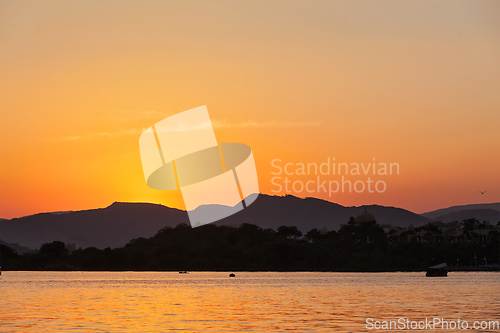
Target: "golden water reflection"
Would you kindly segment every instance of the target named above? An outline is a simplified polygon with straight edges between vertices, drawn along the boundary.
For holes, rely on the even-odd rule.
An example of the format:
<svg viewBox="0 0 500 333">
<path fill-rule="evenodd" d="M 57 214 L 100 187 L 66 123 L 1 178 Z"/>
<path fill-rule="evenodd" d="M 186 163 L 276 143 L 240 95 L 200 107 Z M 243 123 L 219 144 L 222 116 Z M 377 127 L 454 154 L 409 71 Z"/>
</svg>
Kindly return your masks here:
<svg viewBox="0 0 500 333">
<path fill-rule="evenodd" d="M 424 273 L 313 273 L 237 272 L 235 278 L 229 278 L 226 272 L 192 272 L 186 275 L 175 272 L 4 272 L 0 279 L 0 292 L 2 303 L 0 310 L 0 332 L 144 332 L 264 332 L 268 331 L 327 332 L 367 332 L 365 319 L 394 320 L 402 317 L 417 320 L 436 317 L 454 320 L 500 320 L 500 273 L 475 272 L 467 273 L 451 272 L 447 278 L 426 278 Z"/>
</svg>

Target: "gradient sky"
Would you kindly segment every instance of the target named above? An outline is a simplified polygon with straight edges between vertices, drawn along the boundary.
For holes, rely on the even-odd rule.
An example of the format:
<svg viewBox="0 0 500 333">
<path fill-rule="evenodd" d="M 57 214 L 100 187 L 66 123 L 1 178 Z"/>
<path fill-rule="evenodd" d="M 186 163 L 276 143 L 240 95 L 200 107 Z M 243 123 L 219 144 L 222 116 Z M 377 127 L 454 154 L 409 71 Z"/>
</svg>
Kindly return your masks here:
<svg viewBox="0 0 500 333">
<path fill-rule="evenodd" d="M 182 208 L 180 193 L 156 191 L 145 186 L 137 141 L 143 129 L 173 114 L 206 104 L 219 142 L 242 142 L 253 148 L 262 193 L 271 193 L 271 159 L 292 163 L 323 162 L 329 157 L 341 162 L 395 162 L 400 164 L 400 175 L 386 177 L 387 189 L 384 193 L 343 193 L 332 197 L 303 193 L 296 196 L 318 196 L 343 205 L 379 204 L 402 207 L 419 213 L 453 205 L 500 201 L 500 1 L 427 0 L 359 1 L 0 1 L 0 217 L 11 218 L 40 212 L 88 209 L 108 206 L 115 201 L 152 202 Z"/>
</svg>

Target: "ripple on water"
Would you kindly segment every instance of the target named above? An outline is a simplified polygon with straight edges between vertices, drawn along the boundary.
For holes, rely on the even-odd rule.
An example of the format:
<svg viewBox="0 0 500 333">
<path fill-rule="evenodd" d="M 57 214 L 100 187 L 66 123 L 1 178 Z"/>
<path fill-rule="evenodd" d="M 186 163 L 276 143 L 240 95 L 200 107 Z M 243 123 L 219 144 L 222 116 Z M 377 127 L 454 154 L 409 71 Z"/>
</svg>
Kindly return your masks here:
<svg viewBox="0 0 500 333">
<path fill-rule="evenodd" d="M 425 278 L 422 273 L 260 273 L 238 272 L 238 279 L 229 279 L 226 272 L 192 272 L 180 279 L 177 272 L 70 272 L 5 272 L 0 281 L 3 305 L 0 309 L 0 332 L 56 332 L 83 331 L 104 332 L 179 331 L 196 332 L 285 331 L 308 332 L 354 332 L 365 331 L 365 319 L 392 320 L 403 317 L 418 320 L 433 317 L 468 320 L 498 319 L 500 311 L 500 274 L 451 272 L 449 278 L 439 279 Z"/>
</svg>

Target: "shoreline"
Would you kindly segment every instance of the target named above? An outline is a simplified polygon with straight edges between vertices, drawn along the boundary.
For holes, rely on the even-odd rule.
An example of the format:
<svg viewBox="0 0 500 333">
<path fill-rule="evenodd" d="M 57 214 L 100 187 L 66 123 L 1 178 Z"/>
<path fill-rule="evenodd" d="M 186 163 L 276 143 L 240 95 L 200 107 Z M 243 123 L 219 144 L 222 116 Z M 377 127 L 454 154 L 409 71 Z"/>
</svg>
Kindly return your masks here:
<svg viewBox="0 0 500 333">
<path fill-rule="evenodd" d="M 238 270 L 187 270 L 188 273 L 205 272 L 265 272 L 288 273 L 297 273 L 301 272 L 318 273 L 395 273 L 399 272 L 403 273 L 416 272 L 426 272 L 428 269 L 392 269 L 370 270 L 249 270 Z M 177 273 L 184 270 L 81 270 L 59 269 L 53 269 L 49 270 L 45 269 L 46 270 L 2 270 L 2 272 L 159 272 L 170 272 Z M 470 267 L 467 266 L 463 267 L 449 267 L 447 272 L 500 272 L 500 267 L 476 267 L 474 266 Z"/>
</svg>

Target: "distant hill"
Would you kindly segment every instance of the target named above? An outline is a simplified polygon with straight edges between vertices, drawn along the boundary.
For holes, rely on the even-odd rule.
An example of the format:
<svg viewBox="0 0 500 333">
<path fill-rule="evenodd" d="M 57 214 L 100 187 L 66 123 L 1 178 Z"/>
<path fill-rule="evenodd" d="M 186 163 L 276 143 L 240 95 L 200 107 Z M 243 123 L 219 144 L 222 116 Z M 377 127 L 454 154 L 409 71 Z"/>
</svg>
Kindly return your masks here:
<svg viewBox="0 0 500 333">
<path fill-rule="evenodd" d="M 17 254 L 34 253 L 38 252 L 37 250 L 31 249 L 20 245 L 16 243 L 7 243 L 1 240 L 0 241 L 0 245 L 5 245 L 9 247 L 17 252 Z M 1 256 L 1 252 L 0 254 Z"/>
<path fill-rule="evenodd" d="M 433 220 L 440 216 L 444 216 L 448 214 L 467 210 L 482 209 L 490 209 L 500 211 L 500 202 L 498 203 L 475 204 L 462 205 L 454 206 L 446 208 L 436 210 L 420 214 L 425 217 Z"/>
<path fill-rule="evenodd" d="M 17 243 L 30 248 L 39 248 L 41 244 L 58 240 L 84 248 L 92 246 L 99 248 L 123 246 L 132 239 L 142 237 L 152 237 L 160 229 L 167 226 L 175 226 L 181 223 L 189 224 L 187 212 L 160 205 L 145 203 L 115 203 L 106 208 L 57 214 L 45 213 L 0 222 L 0 239 L 9 243 Z M 346 207 L 320 199 L 312 198 L 303 199 L 292 196 L 277 196 L 259 195 L 256 201 L 243 211 L 217 222 L 218 225 L 239 225 L 243 223 L 255 224 L 261 227 L 277 229 L 281 225 L 297 226 L 303 233 L 315 228 L 339 229 L 341 224 L 346 223 L 351 216 L 356 216 L 363 212 L 365 206 L 353 207 Z M 425 217 L 400 208 L 372 205 L 366 206 L 368 211 L 374 215 L 379 223 L 387 223 L 404 227 L 411 223 L 416 227 L 431 221 Z"/>
<path fill-rule="evenodd" d="M 405 227 L 411 223 L 415 226 L 420 226 L 430 221 L 427 218 L 400 208 L 375 205 L 346 207 L 332 202 L 315 198 L 308 198 L 302 199 L 291 195 L 283 196 L 277 196 L 259 195 L 258 199 L 251 205 L 245 209 L 245 213 L 238 213 L 216 223 L 219 225 L 237 225 L 243 223 L 249 223 L 259 225 L 260 227 L 276 229 L 280 226 L 285 225 L 297 226 L 303 233 L 315 228 L 320 229 L 324 227 L 330 230 L 338 230 L 341 224 L 346 224 L 350 217 L 354 217 L 360 214 L 364 211 L 364 207 L 376 217 L 378 223 L 382 224 L 387 223 L 397 226 Z"/>
<path fill-rule="evenodd" d="M 492 225 L 496 225 L 500 220 L 500 211 L 495 210 L 491 209 L 468 209 L 470 210 L 465 210 L 454 212 L 434 218 L 433 221 L 438 221 L 447 222 L 458 221 L 460 222 L 467 219 L 474 218 L 481 222 L 486 221 L 490 222 Z"/>
<path fill-rule="evenodd" d="M 17 243 L 30 248 L 39 248 L 41 244 L 56 240 L 74 244 L 78 247 L 88 247 L 93 246 L 98 248 L 115 247 L 122 246 L 132 239 L 142 237 L 151 237 L 159 230 L 167 225 L 174 226 L 180 223 L 189 223 L 186 212 L 176 209 L 154 204 L 144 203 L 116 203 L 105 208 L 72 212 L 61 214 L 43 213 L 4 221 L 0 221 L 0 239 L 5 242 L 12 243 Z"/>
</svg>

